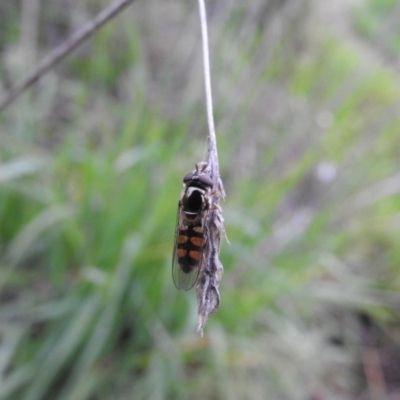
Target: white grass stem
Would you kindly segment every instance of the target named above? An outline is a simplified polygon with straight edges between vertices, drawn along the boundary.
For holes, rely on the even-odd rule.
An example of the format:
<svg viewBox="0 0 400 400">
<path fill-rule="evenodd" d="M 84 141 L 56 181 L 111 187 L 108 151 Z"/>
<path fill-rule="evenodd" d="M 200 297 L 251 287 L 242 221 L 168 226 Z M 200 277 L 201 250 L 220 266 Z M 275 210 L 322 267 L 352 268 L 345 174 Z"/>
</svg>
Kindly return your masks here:
<svg viewBox="0 0 400 400">
<path fill-rule="evenodd" d="M 211 84 L 210 62 L 208 37 L 207 20 L 206 9 L 204 0 L 198 0 L 199 5 L 200 19 L 202 41 L 203 57 L 203 66 L 206 102 L 207 118 L 208 124 L 209 152 L 208 157 L 211 164 L 212 176 L 215 180 L 219 178 L 218 158 L 217 152 L 216 137 L 213 113 L 213 104 Z"/>
</svg>

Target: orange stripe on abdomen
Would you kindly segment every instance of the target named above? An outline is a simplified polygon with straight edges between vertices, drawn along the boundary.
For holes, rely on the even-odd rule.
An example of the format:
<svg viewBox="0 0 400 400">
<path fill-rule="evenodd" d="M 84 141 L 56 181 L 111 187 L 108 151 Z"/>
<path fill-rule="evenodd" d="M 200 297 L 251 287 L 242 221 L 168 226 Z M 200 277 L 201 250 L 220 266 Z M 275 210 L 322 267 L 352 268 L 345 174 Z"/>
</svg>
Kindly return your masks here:
<svg viewBox="0 0 400 400">
<path fill-rule="evenodd" d="M 199 262 L 201 258 L 201 252 L 196 250 L 192 250 L 190 251 L 189 252 L 189 257 Z"/>
<path fill-rule="evenodd" d="M 204 239 L 200 237 L 191 237 L 190 240 L 193 245 L 198 247 L 200 248 L 202 247 L 204 243 Z"/>
</svg>

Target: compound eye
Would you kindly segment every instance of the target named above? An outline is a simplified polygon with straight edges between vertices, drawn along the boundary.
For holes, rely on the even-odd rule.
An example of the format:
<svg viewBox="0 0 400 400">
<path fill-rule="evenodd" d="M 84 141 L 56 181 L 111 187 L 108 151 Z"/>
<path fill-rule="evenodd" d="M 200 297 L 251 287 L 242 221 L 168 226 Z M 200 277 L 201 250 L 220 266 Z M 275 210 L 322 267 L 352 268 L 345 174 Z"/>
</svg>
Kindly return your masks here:
<svg viewBox="0 0 400 400">
<path fill-rule="evenodd" d="M 206 186 L 210 187 L 210 189 L 213 185 L 213 182 L 210 176 L 206 174 L 199 176 L 199 181 Z"/>
<path fill-rule="evenodd" d="M 193 174 L 194 175 L 191 171 L 191 173 L 189 173 L 183 178 L 183 182 L 186 183 L 190 182 L 193 178 Z"/>
</svg>

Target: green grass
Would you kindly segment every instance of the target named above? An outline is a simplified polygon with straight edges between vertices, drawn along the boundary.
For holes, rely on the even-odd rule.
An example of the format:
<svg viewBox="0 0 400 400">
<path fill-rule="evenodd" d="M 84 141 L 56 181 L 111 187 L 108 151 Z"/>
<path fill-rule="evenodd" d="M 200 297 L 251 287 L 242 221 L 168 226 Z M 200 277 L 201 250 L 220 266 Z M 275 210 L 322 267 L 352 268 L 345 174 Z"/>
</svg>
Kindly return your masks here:
<svg viewBox="0 0 400 400">
<path fill-rule="evenodd" d="M 336 331 L 337 315 L 355 325 L 358 313 L 368 314 L 387 334 L 400 319 L 390 304 L 374 297 L 375 289 L 390 294 L 398 291 L 398 195 L 383 195 L 370 205 L 367 191 L 397 172 L 399 117 L 387 111 L 397 105 L 398 82 L 395 76 L 384 69 L 371 70 L 346 93 L 347 86 L 358 73 L 359 56 L 347 44 L 330 37 L 310 44 L 312 53 L 298 49 L 280 54 L 284 43 L 292 43 L 287 31 L 274 51 L 277 55 L 262 66 L 263 42 L 259 37 L 243 55 L 237 47 L 239 69 L 215 57 L 216 100 L 221 169 L 228 195 L 223 207 L 229 243 L 223 242 L 221 257 L 226 271 L 220 287 L 222 307 L 206 324 L 204 340 L 195 333 L 197 308 L 194 292 L 176 292 L 171 279 L 171 261 L 177 206 L 183 177 L 202 156 L 206 133 L 203 103 L 187 88 L 187 97 L 178 96 L 184 78 L 161 90 L 147 52 L 153 51 L 152 43 L 128 14 L 99 33 L 80 56 L 67 60 L 54 81 L 50 79 L 6 111 L 0 122 L 0 399 L 42 400 L 141 399 L 231 399 L 252 398 L 290 399 L 309 398 L 310 381 L 325 393 L 335 393 L 335 377 L 324 379 L 340 353 L 347 373 L 358 360 L 352 351 L 343 352 L 327 344 Z M 227 46 L 247 12 L 241 7 L 225 20 L 229 26 L 221 30 L 220 47 Z M 329 161 L 336 167 L 336 180 L 325 186 L 313 175 L 320 161 Z M 332 123 L 322 127 L 315 122 L 320 111 L 330 112 Z M 350 343 L 346 334 L 352 325 L 343 327 L 344 347 L 361 340 L 353 330 Z M 221 73 L 230 84 L 228 89 L 217 85 Z M 6 45 L 14 47 L 12 33 Z M 240 93 L 230 91 L 238 84 Z"/>
<path fill-rule="evenodd" d="M 387 28 L 388 22 L 395 11 L 397 3 L 395 0 L 367 0 L 364 4 L 354 9 L 354 25 L 357 31 L 363 36 L 373 42 L 376 38 L 384 42 L 390 50 L 397 54 L 400 48 L 400 31 L 395 29 L 390 34 L 382 35 L 382 33 Z"/>
</svg>

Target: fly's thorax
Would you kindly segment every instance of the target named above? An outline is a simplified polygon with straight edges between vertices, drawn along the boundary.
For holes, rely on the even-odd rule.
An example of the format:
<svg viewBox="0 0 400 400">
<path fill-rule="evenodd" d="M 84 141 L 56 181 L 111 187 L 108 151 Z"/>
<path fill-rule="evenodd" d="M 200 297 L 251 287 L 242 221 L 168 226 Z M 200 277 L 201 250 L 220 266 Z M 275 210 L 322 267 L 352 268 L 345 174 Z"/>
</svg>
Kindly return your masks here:
<svg viewBox="0 0 400 400">
<path fill-rule="evenodd" d="M 191 214 L 194 217 L 199 214 L 203 211 L 208 208 L 209 202 L 209 190 L 207 189 L 200 188 L 196 186 L 187 186 L 184 190 L 182 195 L 181 202 L 181 206 L 184 214 L 190 217 Z"/>
</svg>

